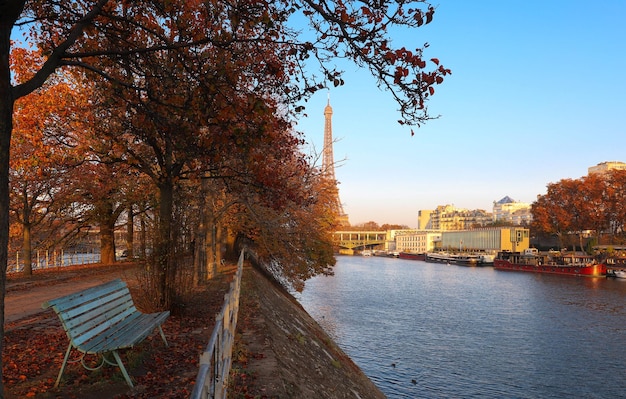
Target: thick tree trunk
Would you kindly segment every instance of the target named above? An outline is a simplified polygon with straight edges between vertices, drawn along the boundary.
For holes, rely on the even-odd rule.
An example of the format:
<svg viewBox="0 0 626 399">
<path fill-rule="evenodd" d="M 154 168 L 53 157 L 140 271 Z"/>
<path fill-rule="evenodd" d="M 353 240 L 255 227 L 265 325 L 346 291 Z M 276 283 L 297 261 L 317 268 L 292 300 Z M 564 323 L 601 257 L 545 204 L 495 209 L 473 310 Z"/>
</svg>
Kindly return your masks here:
<svg viewBox="0 0 626 399">
<path fill-rule="evenodd" d="M 101 263 L 106 264 L 112 264 L 116 262 L 115 249 L 115 224 L 117 220 L 117 215 L 114 211 L 114 204 L 108 201 L 102 201 L 97 208 L 97 217 L 100 229 L 100 249 Z"/>
<path fill-rule="evenodd" d="M 110 218 L 103 218 L 100 223 L 100 241 L 101 263 L 106 264 L 112 264 L 116 262 L 115 249 L 115 239 L 114 235 L 115 221 Z"/>
<path fill-rule="evenodd" d="M 10 79 L 9 55 L 10 51 L 10 36 L 14 21 L 17 15 L 9 15 L 3 7 L 0 17 L 0 355 L 3 351 L 4 325 L 5 305 L 6 277 L 8 257 L 9 213 L 9 163 L 10 145 L 12 130 L 12 120 L 14 101 Z M 0 398 L 4 398 L 4 387 L 2 377 L 3 362 L 0 356 Z"/>
<path fill-rule="evenodd" d="M 28 276 L 32 275 L 33 270 L 32 263 L 32 253 L 31 230 L 31 225 L 28 223 L 23 223 L 23 233 L 22 235 L 23 241 L 22 240 L 23 259 L 24 266 L 23 270 L 23 274 Z"/>
<path fill-rule="evenodd" d="M 157 307 L 161 310 L 166 310 L 171 309 L 175 294 L 175 280 L 176 272 L 175 263 L 172 255 L 174 250 L 172 241 L 173 221 L 173 202 L 174 186 L 171 179 L 164 179 L 159 185 L 160 202 L 159 203 L 159 215 L 155 253 L 157 287 Z"/>
</svg>

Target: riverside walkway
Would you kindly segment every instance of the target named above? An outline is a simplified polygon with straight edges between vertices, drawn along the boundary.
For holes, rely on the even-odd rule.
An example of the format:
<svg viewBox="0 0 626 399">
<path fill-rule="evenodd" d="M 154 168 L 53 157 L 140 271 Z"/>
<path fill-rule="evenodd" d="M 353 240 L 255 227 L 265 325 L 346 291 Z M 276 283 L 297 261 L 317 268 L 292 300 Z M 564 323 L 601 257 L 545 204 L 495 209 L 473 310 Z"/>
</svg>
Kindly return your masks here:
<svg viewBox="0 0 626 399">
<path fill-rule="evenodd" d="M 45 301 L 87 288 L 101 284 L 116 278 L 125 279 L 135 273 L 137 266 L 133 264 L 124 264 L 113 266 L 91 266 L 70 267 L 61 275 L 50 276 L 46 271 L 36 272 L 34 276 L 27 278 L 19 276 L 8 276 L 5 302 L 5 323 L 10 326 L 13 322 L 27 318 L 43 312 L 41 306 Z M 89 267 L 89 273 L 83 272 Z"/>
</svg>

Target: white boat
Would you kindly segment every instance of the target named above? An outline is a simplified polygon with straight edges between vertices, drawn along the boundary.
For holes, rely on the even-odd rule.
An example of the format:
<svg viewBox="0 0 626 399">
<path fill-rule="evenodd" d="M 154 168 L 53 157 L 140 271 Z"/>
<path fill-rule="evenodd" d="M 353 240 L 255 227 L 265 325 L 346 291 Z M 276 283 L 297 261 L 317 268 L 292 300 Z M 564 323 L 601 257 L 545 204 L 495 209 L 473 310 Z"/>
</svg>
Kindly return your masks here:
<svg viewBox="0 0 626 399">
<path fill-rule="evenodd" d="M 487 254 L 481 254 L 483 255 L 479 255 L 479 263 L 482 264 L 487 265 L 491 265 L 494 263 L 495 255 Z"/>
<path fill-rule="evenodd" d="M 372 256 L 372 251 L 368 250 L 364 250 L 363 252 L 362 250 L 362 256 L 364 256 L 368 257 Z"/>
<path fill-rule="evenodd" d="M 461 253 L 435 252 L 430 252 L 426 254 L 426 262 L 436 262 L 449 264 L 453 264 L 475 266 L 492 265 L 494 260 L 494 256 L 489 254 Z"/>
<path fill-rule="evenodd" d="M 614 277 L 619 278 L 626 279 L 626 271 L 624 270 L 615 270 L 613 271 Z"/>
</svg>

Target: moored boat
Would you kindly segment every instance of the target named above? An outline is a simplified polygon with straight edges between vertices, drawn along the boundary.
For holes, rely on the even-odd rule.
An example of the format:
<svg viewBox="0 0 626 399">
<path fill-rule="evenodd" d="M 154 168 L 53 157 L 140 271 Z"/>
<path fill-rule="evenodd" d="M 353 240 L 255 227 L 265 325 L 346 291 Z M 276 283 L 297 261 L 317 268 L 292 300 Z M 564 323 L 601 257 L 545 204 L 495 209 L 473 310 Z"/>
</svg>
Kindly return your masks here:
<svg viewBox="0 0 626 399">
<path fill-rule="evenodd" d="M 614 270 L 614 272 L 613 272 L 616 278 L 626 279 L 626 271 L 624 270 Z"/>
<path fill-rule="evenodd" d="M 626 270 L 618 269 L 608 269 L 607 272 L 607 277 L 612 277 L 622 279 L 626 279 Z"/>
<path fill-rule="evenodd" d="M 477 266 L 480 260 L 479 256 L 474 254 L 455 254 L 451 256 L 452 260 L 451 264 L 452 263 L 469 266 Z"/>
<path fill-rule="evenodd" d="M 461 252 L 456 253 L 442 252 L 430 252 L 426 254 L 426 261 L 429 262 L 452 264 L 467 266 L 489 266 L 493 264 L 494 256 L 485 253 Z"/>
<path fill-rule="evenodd" d="M 429 252 L 425 254 L 426 261 L 428 262 L 445 263 L 450 264 L 448 263 L 453 263 L 454 260 L 452 255 L 446 252 Z"/>
<path fill-rule="evenodd" d="M 575 254 L 565 254 L 558 252 L 550 252 L 543 255 L 534 249 L 529 249 L 522 252 L 512 252 L 506 251 L 500 252 L 494 260 L 494 268 L 497 270 L 518 271 L 539 273 L 580 276 L 588 276 L 592 277 L 603 276 L 607 274 L 607 264 L 596 261 L 592 256 Z"/>
<path fill-rule="evenodd" d="M 426 254 L 422 253 L 403 252 L 399 252 L 398 255 L 399 258 L 402 259 L 416 260 L 425 261 L 426 259 Z"/>
</svg>

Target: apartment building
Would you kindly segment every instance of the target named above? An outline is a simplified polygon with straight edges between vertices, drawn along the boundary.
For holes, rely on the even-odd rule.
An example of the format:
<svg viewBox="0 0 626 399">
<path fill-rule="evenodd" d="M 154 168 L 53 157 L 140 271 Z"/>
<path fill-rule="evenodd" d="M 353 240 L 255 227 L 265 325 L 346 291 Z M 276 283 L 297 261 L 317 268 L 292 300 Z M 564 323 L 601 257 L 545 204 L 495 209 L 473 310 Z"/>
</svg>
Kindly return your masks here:
<svg viewBox="0 0 626 399">
<path fill-rule="evenodd" d="M 607 162 L 602 162 L 594 166 L 588 168 L 588 175 L 595 173 L 603 174 L 611 170 L 626 170 L 626 163 L 618 161 L 605 161 Z"/>
<path fill-rule="evenodd" d="M 507 222 L 516 225 L 529 225 L 532 220 L 531 204 L 516 201 L 507 196 L 498 201 L 493 203 L 493 222 Z"/>
<path fill-rule="evenodd" d="M 430 228 L 434 230 L 448 231 L 455 230 L 465 230 L 488 225 L 492 223 L 492 215 L 484 210 L 472 210 L 456 208 L 452 205 L 445 205 L 439 206 L 433 211 L 430 211 Z"/>
</svg>

